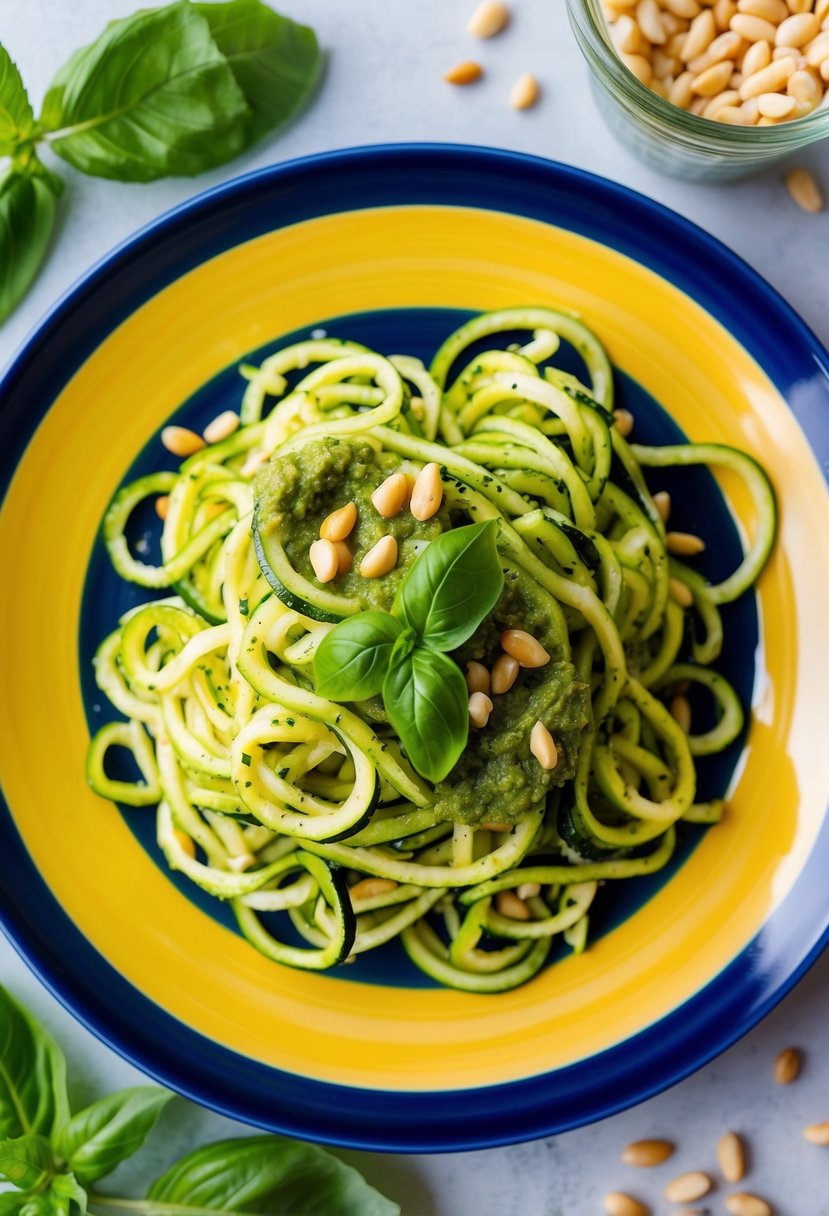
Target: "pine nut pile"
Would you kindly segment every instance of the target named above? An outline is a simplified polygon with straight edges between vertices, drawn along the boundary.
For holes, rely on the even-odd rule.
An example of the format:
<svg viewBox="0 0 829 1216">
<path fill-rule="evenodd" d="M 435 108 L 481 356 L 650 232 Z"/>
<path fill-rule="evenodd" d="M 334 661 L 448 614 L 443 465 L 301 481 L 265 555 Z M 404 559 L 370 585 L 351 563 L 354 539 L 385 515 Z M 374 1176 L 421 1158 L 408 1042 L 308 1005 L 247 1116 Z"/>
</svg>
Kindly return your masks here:
<svg viewBox="0 0 829 1216">
<path fill-rule="evenodd" d="M 482 0 L 469 19 L 466 27 L 469 34 L 480 40 L 488 40 L 502 33 L 511 22 L 511 11 L 507 4 L 499 0 Z M 537 79 L 532 73 L 523 73 L 513 84 L 509 94 L 509 103 L 512 108 L 520 111 L 532 108 L 539 99 L 541 90 Z M 444 73 L 444 80 L 452 85 L 463 86 L 473 84 L 482 78 L 485 71 L 479 62 L 472 60 L 463 60 Z"/>
<path fill-rule="evenodd" d="M 677 1175 L 661 1187 L 662 1195 L 669 1203 L 684 1205 L 701 1201 L 718 1188 L 714 1175 L 698 1170 L 692 1170 Z M 722 1180 L 727 1184 L 741 1183 L 749 1171 L 748 1156 L 743 1138 L 734 1131 L 725 1131 L 714 1148 Z M 649 1170 L 661 1165 L 672 1157 L 676 1147 L 670 1140 L 653 1138 L 634 1141 L 622 1150 L 621 1160 L 624 1165 Z M 723 1210 L 731 1216 L 774 1216 L 773 1206 L 763 1197 L 745 1190 L 733 1190 L 722 1198 Z M 613 1191 L 604 1196 L 603 1207 L 607 1216 L 652 1216 L 653 1209 L 648 1203 L 626 1191 Z M 781 1051 L 775 1059 L 773 1073 L 776 1082 L 788 1086 L 799 1077 L 802 1066 L 802 1053 L 796 1048 L 790 1047 Z M 809 1125 L 803 1129 L 803 1136 L 809 1143 L 823 1147 L 829 1146 L 829 1121 Z M 712 1216 L 710 1206 L 703 1209 L 683 1207 L 674 1211 L 689 1216 Z"/>
<path fill-rule="evenodd" d="M 767 126 L 804 117 L 823 103 L 829 84 L 829 0 L 602 0 L 615 49 L 628 69 L 657 95 L 694 114 L 728 125 Z"/>
</svg>

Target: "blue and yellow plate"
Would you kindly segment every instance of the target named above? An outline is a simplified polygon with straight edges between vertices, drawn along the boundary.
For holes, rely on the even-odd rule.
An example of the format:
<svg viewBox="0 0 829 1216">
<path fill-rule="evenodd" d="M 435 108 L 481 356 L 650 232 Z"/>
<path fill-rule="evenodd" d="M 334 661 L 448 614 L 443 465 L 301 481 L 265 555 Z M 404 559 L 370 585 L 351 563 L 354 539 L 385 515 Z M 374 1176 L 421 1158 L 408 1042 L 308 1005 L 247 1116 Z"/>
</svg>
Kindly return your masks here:
<svg viewBox="0 0 829 1216">
<path fill-rule="evenodd" d="M 408 1151 L 476 1148 L 561 1131 L 634 1103 L 694 1070 L 754 1025 L 797 980 L 829 937 L 829 749 L 826 745 L 829 595 L 829 356 L 783 301 L 740 260 L 683 219 L 609 182 L 528 156 L 452 146 L 394 146 L 322 155 L 256 173 L 208 192 L 151 225 L 96 267 L 49 315 L 3 381 L 0 439 L 6 495 L 0 519 L 3 810 L 0 819 L 0 910 L 7 933 L 52 991 L 102 1039 L 167 1085 L 247 1122 L 335 1144 Z M 744 747 L 708 779 L 728 791 L 729 811 L 721 827 L 685 837 L 679 865 L 665 878 L 635 887 L 583 956 L 562 958 L 523 989 L 489 998 L 422 986 L 392 952 L 380 967 L 330 976 L 284 970 L 267 961 L 159 861 L 150 811 L 120 813 L 85 787 L 83 762 L 90 726 L 102 713 L 90 675 L 91 651 L 132 599 L 103 561 L 97 529 L 112 493 L 134 469 L 162 466 L 157 430 L 172 417 L 197 426 L 240 399 L 237 365 L 317 326 L 386 350 L 426 354 L 468 312 L 523 303 L 577 309 L 605 341 L 617 370 L 619 393 L 646 439 L 670 438 L 678 427 L 693 439 L 732 443 L 758 456 L 773 476 L 781 506 L 780 540 L 758 590 L 727 625 L 725 664 L 754 709 Z M 675 485 L 680 520 L 723 542 L 708 549 L 713 563 L 734 549 L 734 515 L 751 526 L 739 487 L 704 476 Z"/>
</svg>

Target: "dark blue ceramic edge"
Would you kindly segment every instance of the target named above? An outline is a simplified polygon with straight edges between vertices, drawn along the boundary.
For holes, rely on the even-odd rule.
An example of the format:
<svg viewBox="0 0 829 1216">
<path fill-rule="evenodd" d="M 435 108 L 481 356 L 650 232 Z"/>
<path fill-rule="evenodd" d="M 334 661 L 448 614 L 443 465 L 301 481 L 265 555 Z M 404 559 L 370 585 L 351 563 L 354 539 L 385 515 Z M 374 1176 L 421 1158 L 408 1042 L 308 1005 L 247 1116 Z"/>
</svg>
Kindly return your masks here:
<svg viewBox="0 0 829 1216">
<path fill-rule="evenodd" d="M 499 1086 L 434 1094 L 372 1091 L 330 1085 L 279 1072 L 228 1051 L 185 1027 L 144 997 L 110 967 L 68 920 L 35 870 L 7 810 L 0 823 L 0 843 L 7 879 L 0 894 L 0 918 L 11 941 L 49 989 L 90 1030 L 145 1072 L 219 1112 L 260 1126 L 331 1144 L 388 1151 L 441 1151 L 480 1148 L 558 1132 L 598 1119 L 646 1098 L 694 1071 L 749 1030 L 793 987 L 829 940 L 829 914 L 820 890 L 829 858 L 829 824 L 825 824 L 796 887 L 745 951 L 699 993 L 657 1024 L 608 1051 L 557 1072 Z M 307 179 L 346 171 L 335 209 L 434 201 L 512 211 L 597 237 L 672 280 L 729 328 L 767 371 L 783 394 L 810 381 L 814 391 L 797 396 L 795 413 L 824 470 L 829 461 L 829 357 L 816 338 L 779 295 L 734 254 L 692 224 L 640 195 L 589 174 L 521 154 L 446 145 L 394 145 L 318 155 L 249 174 L 183 204 L 119 246 L 58 301 L 13 362 L 0 384 L 3 428 L 15 442 L 6 443 L 0 472 L 5 486 L 37 422 L 26 415 L 24 400 L 50 400 L 95 345 L 141 301 L 187 269 L 238 240 L 275 226 L 264 197 L 281 192 L 283 224 L 333 209 L 307 206 L 301 194 Z M 78 342 L 72 323 L 98 298 L 105 323 Z M 222 245 L 217 233 L 237 210 L 232 238 Z M 174 246 L 169 274 L 156 264 Z M 43 347 L 50 349 L 50 361 L 36 359 Z M 283 1110 L 275 1110 L 271 1096 L 277 1091 Z M 38 924 L 31 924 L 31 907 L 39 908 Z M 257 202 L 268 215 L 256 219 Z"/>
</svg>

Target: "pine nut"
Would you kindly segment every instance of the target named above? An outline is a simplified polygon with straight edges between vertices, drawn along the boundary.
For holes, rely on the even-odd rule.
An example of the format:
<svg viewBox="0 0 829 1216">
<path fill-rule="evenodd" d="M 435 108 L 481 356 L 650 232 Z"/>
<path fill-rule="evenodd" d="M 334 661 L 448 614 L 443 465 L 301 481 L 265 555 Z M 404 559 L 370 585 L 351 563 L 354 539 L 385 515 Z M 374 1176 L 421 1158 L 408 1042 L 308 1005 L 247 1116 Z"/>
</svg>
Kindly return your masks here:
<svg viewBox="0 0 829 1216">
<path fill-rule="evenodd" d="M 669 580 L 669 592 L 671 599 L 682 607 L 686 608 L 692 606 L 693 602 L 693 594 L 686 584 L 677 578 L 671 577 Z"/>
<path fill-rule="evenodd" d="M 789 11 L 783 0 L 738 0 L 737 7 L 739 12 L 760 17 L 776 25 L 786 20 L 789 16 Z"/>
<path fill-rule="evenodd" d="M 689 69 L 698 74 L 714 64 L 726 60 L 736 60 L 744 46 L 744 41 L 740 35 L 734 31 L 728 30 L 715 38 L 704 53 L 688 63 Z"/>
<path fill-rule="evenodd" d="M 684 32 L 672 35 L 669 39 L 664 48 L 665 52 L 675 58 L 680 58 L 682 48 L 685 40 L 686 35 Z"/>
<path fill-rule="evenodd" d="M 630 15 L 622 14 L 612 28 L 612 38 L 618 54 L 640 54 L 648 50 L 648 46 L 636 21 Z"/>
<path fill-rule="evenodd" d="M 793 1083 L 799 1076 L 802 1065 L 802 1054 L 797 1048 L 789 1047 L 781 1051 L 777 1056 L 774 1063 L 774 1078 L 777 1083 L 785 1085 Z"/>
<path fill-rule="evenodd" d="M 410 509 L 412 515 L 421 522 L 428 520 L 439 510 L 443 497 L 443 489 L 440 472 L 440 466 L 433 462 L 425 465 L 417 477 L 411 494 Z"/>
<path fill-rule="evenodd" d="M 630 435 L 633 429 L 635 420 L 633 414 L 629 411 L 621 408 L 613 410 L 613 417 L 616 428 L 619 434 L 625 438 Z"/>
<path fill-rule="evenodd" d="M 829 56 L 829 31 L 825 31 L 813 40 L 804 48 L 806 61 L 809 66 L 814 67 L 820 67 Z"/>
<path fill-rule="evenodd" d="M 496 0 L 483 0 L 467 22 L 467 30 L 472 36 L 482 39 L 488 39 L 498 34 L 508 25 L 510 18 L 510 12 L 506 4 L 496 2 Z"/>
<path fill-rule="evenodd" d="M 752 44 L 746 52 L 741 63 L 741 70 L 744 77 L 751 75 L 768 65 L 772 58 L 771 46 L 767 41 L 763 40 Z"/>
<path fill-rule="evenodd" d="M 745 1154 L 742 1139 L 735 1133 L 730 1131 L 723 1134 L 718 1141 L 716 1152 L 721 1171 L 727 1182 L 739 1182 L 745 1175 Z"/>
<path fill-rule="evenodd" d="M 819 70 L 822 81 L 829 83 L 829 58 L 823 60 Z"/>
<path fill-rule="evenodd" d="M 366 578 L 377 578 L 383 576 L 393 569 L 397 561 L 398 553 L 398 545 L 394 536 L 385 535 L 365 554 L 360 564 L 360 574 Z"/>
<path fill-rule="evenodd" d="M 743 113 L 747 122 L 751 124 L 758 122 L 760 116 L 756 98 L 752 98 L 742 103 L 740 108 Z"/>
<path fill-rule="evenodd" d="M 666 40 L 666 34 L 663 26 L 660 8 L 656 0 L 638 0 L 636 8 L 636 18 L 644 36 L 653 44 L 662 45 Z"/>
<path fill-rule="evenodd" d="M 483 72 L 481 65 L 473 61 L 463 61 L 455 66 L 445 73 L 443 79 L 450 84 L 462 86 L 476 82 L 482 76 Z"/>
<path fill-rule="evenodd" d="M 686 63 L 703 53 L 713 40 L 717 33 L 716 22 L 712 10 L 704 9 L 691 23 L 680 57 Z"/>
<path fill-rule="evenodd" d="M 371 496 L 371 502 L 380 515 L 387 519 L 395 517 L 402 510 L 409 495 L 409 485 L 407 477 L 401 473 L 395 473 L 387 477 Z"/>
<path fill-rule="evenodd" d="M 689 1171 L 678 1176 L 669 1183 L 664 1189 L 663 1194 L 671 1203 L 690 1203 L 705 1196 L 711 1190 L 712 1182 L 709 1176 L 701 1171 Z"/>
<path fill-rule="evenodd" d="M 748 114 L 741 106 L 725 106 L 717 111 L 714 117 L 715 121 L 730 125 L 751 125 L 756 120 Z"/>
<path fill-rule="evenodd" d="M 829 0 L 817 0 L 814 10 L 816 16 L 821 23 L 827 18 L 829 18 Z"/>
<path fill-rule="evenodd" d="M 357 505 L 352 501 L 330 513 L 324 520 L 320 528 L 320 538 L 334 542 L 345 540 L 350 534 L 353 529 L 357 519 Z"/>
<path fill-rule="evenodd" d="M 671 57 L 659 50 L 653 52 L 652 63 L 653 72 L 657 82 L 663 85 L 668 77 L 672 78 L 681 66 L 680 61 Z M 654 87 L 655 82 L 653 79 L 651 83 L 651 88 Z"/>
<path fill-rule="evenodd" d="M 713 9 L 717 29 L 723 31 L 729 28 L 730 20 L 738 12 L 736 0 L 716 0 Z"/>
<path fill-rule="evenodd" d="M 715 64 L 695 77 L 692 83 L 692 89 L 695 94 L 707 98 L 711 98 L 721 92 L 729 82 L 733 67 L 730 62 L 726 61 Z"/>
<path fill-rule="evenodd" d="M 809 11 L 812 5 L 812 0 L 786 0 L 787 6 L 791 13 L 799 13 Z"/>
<path fill-rule="evenodd" d="M 804 211 L 811 213 L 817 213 L 823 210 L 824 202 L 822 194 L 817 182 L 811 173 L 806 168 L 794 168 L 785 175 L 785 183 L 792 198 Z"/>
<path fill-rule="evenodd" d="M 738 1192 L 728 1196 L 725 1202 L 726 1210 L 733 1216 L 773 1216 L 773 1209 L 765 1200 L 757 1196 L 743 1192 Z"/>
<path fill-rule="evenodd" d="M 669 709 L 671 715 L 686 735 L 690 732 L 691 720 L 691 706 L 686 696 L 679 694 L 672 698 Z"/>
<path fill-rule="evenodd" d="M 686 71 L 677 77 L 674 82 L 669 91 L 669 100 L 674 104 L 686 110 L 690 105 L 693 97 L 692 84 L 694 77 L 693 73 Z"/>
<path fill-rule="evenodd" d="M 466 676 L 466 682 L 469 693 L 473 694 L 477 692 L 488 694 L 490 690 L 490 674 L 487 668 L 479 662 L 472 661 L 467 663 Z"/>
<path fill-rule="evenodd" d="M 705 541 L 693 534 L 676 531 L 668 531 L 666 535 L 666 547 L 671 554 L 689 556 L 698 554 L 705 549 Z"/>
<path fill-rule="evenodd" d="M 535 105 L 540 95 L 540 89 L 537 79 L 531 73 L 524 73 L 515 81 L 509 96 L 509 101 L 512 108 L 518 110 L 528 109 Z"/>
<path fill-rule="evenodd" d="M 770 22 L 758 17 L 739 12 L 730 20 L 730 29 L 736 31 L 750 43 L 763 40 L 770 42 L 775 40 L 776 27 Z"/>
<path fill-rule="evenodd" d="M 757 100 L 760 114 L 772 118 L 779 119 L 787 117 L 794 109 L 796 105 L 795 98 L 775 93 L 760 94 Z"/>
<path fill-rule="evenodd" d="M 621 1155 L 621 1160 L 625 1164 L 637 1167 L 649 1168 L 659 1165 L 669 1158 L 674 1153 L 674 1146 L 671 1142 L 661 1139 L 645 1139 L 630 1143 L 626 1146 Z"/>
<path fill-rule="evenodd" d="M 792 58 L 799 61 L 801 57 L 800 51 L 796 48 L 790 47 L 776 47 L 772 53 L 772 58 L 776 60 L 782 58 Z"/>
<path fill-rule="evenodd" d="M 710 100 L 703 111 L 703 117 L 710 119 L 714 119 L 721 110 L 725 108 L 735 108 L 739 98 L 736 90 L 727 90 L 717 95 Z"/>
<path fill-rule="evenodd" d="M 468 712 L 470 723 L 474 729 L 483 729 L 487 724 L 493 708 L 493 703 L 488 695 L 481 691 L 473 691 L 469 698 L 468 705 Z"/>
<path fill-rule="evenodd" d="M 556 768 L 558 761 L 558 752 L 554 739 L 545 725 L 539 719 L 532 729 L 530 739 L 530 749 L 542 768 L 549 771 Z"/>
<path fill-rule="evenodd" d="M 349 895 L 351 900 L 367 900 L 388 893 L 397 888 L 398 884 L 394 880 L 376 877 L 367 877 L 359 881 L 349 888 Z"/>
<path fill-rule="evenodd" d="M 337 575 L 339 567 L 339 558 L 335 545 L 331 540 L 323 538 L 312 543 L 309 550 L 309 559 L 318 582 L 325 583 L 332 581 Z"/>
<path fill-rule="evenodd" d="M 688 19 L 692 19 L 698 15 L 701 10 L 697 0 L 664 0 L 664 6 L 670 13 L 677 17 Z"/>
<path fill-rule="evenodd" d="M 662 521 L 666 523 L 670 515 L 671 505 L 671 498 L 669 492 L 665 491 L 659 491 L 653 495 L 653 502 Z"/>
<path fill-rule="evenodd" d="M 541 891 L 541 885 L 536 882 L 526 882 L 520 884 L 516 889 L 516 893 L 519 898 L 526 901 L 528 899 L 537 897 Z"/>
<path fill-rule="evenodd" d="M 814 13 L 805 12 L 789 16 L 777 28 L 775 36 L 775 45 L 780 46 L 802 47 L 816 37 L 820 31 L 820 22 Z"/>
<path fill-rule="evenodd" d="M 184 458 L 188 457 L 206 446 L 202 437 L 191 430 L 178 426 L 166 426 L 161 433 L 161 441 L 164 447 L 174 455 Z"/>
<path fill-rule="evenodd" d="M 493 666 L 491 676 L 491 690 L 493 694 L 501 695 L 507 692 L 515 683 L 519 670 L 519 662 L 514 656 L 504 653 L 497 658 Z"/>
<path fill-rule="evenodd" d="M 621 54 L 620 58 L 622 62 L 635 77 L 644 85 L 649 85 L 652 77 L 652 68 L 648 59 L 641 55 L 637 54 Z"/>
<path fill-rule="evenodd" d="M 820 1146 L 829 1146 L 829 1121 L 809 1125 L 803 1129 L 803 1137 L 810 1143 Z"/>
<path fill-rule="evenodd" d="M 503 650 L 517 661 L 522 668 L 536 668 L 544 666 L 550 661 L 550 655 L 542 645 L 528 632 L 518 629 L 507 629 L 502 634 L 500 640 Z"/>
<path fill-rule="evenodd" d="M 170 501 L 169 495 L 162 495 L 156 498 L 154 505 L 157 516 L 162 520 L 166 519 L 168 514 Z"/>
<path fill-rule="evenodd" d="M 650 1209 L 627 1194 L 619 1192 L 612 1192 L 605 1196 L 603 1202 L 604 1209 L 608 1216 L 650 1216 Z"/>
<path fill-rule="evenodd" d="M 741 100 L 747 100 L 763 93 L 774 92 L 784 87 L 788 80 L 796 68 L 795 61 L 787 58 L 774 61 L 762 69 L 747 77 L 739 89 Z"/>
<path fill-rule="evenodd" d="M 802 102 L 810 102 L 816 105 L 821 96 L 821 89 L 810 72 L 805 70 L 797 70 L 792 75 L 787 83 L 787 93 L 797 101 Z"/>
<path fill-rule="evenodd" d="M 230 409 L 218 415 L 204 428 L 203 435 L 205 442 L 210 445 L 220 442 L 227 438 L 237 430 L 240 424 L 240 418 L 238 414 Z"/>
<path fill-rule="evenodd" d="M 691 113 L 697 116 L 701 116 L 708 100 L 704 97 L 696 96 L 692 101 L 689 108 Z"/>
<path fill-rule="evenodd" d="M 351 551 L 345 541 L 338 541 L 333 543 L 337 554 L 338 564 L 337 576 L 343 576 L 349 573 L 352 568 L 353 562 L 353 556 Z"/>
<path fill-rule="evenodd" d="M 173 834 L 179 846 L 184 853 L 191 858 L 195 858 L 196 854 L 196 849 L 195 844 L 191 837 L 182 831 L 174 828 Z"/>
<path fill-rule="evenodd" d="M 503 916 L 515 920 L 527 921 L 531 919 L 531 913 L 525 902 L 509 889 L 497 893 L 495 900 L 496 911 Z"/>
<path fill-rule="evenodd" d="M 669 90 L 665 80 L 653 76 L 648 88 L 656 95 L 667 101 Z"/>
</svg>

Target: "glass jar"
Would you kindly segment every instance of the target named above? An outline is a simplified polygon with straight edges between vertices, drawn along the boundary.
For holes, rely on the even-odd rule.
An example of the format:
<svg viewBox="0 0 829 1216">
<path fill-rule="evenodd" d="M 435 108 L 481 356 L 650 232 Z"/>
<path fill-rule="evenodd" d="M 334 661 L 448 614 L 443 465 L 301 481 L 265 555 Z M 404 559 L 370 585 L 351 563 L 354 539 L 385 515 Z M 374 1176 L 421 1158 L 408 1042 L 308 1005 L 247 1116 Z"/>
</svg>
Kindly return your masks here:
<svg viewBox="0 0 829 1216">
<path fill-rule="evenodd" d="M 803 118 L 771 126 L 755 127 L 731 126 L 697 116 L 659 97 L 635 77 L 620 60 L 612 44 L 600 0 L 567 0 L 570 21 L 580 48 L 589 65 L 594 93 L 604 120 L 619 141 L 648 165 L 671 175 L 699 180 L 723 181 L 747 175 L 829 135 L 829 93 L 819 108 Z"/>
</svg>

